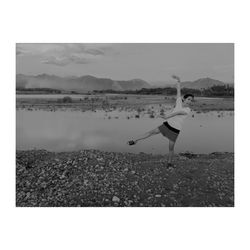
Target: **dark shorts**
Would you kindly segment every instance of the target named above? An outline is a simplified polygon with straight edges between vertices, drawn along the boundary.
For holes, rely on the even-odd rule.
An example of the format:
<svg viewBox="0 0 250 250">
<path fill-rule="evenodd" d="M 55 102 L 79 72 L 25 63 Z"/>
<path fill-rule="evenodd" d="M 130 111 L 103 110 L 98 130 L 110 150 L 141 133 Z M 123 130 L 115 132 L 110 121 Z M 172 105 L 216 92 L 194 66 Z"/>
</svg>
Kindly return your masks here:
<svg viewBox="0 0 250 250">
<path fill-rule="evenodd" d="M 177 138 L 180 132 L 181 131 L 175 128 L 171 127 L 167 121 L 166 120 L 163 124 L 158 127 L 158 128 L 162 135 L 166 137 L 170 140 L 172 141 L 176 141 Z"/>
</svg>

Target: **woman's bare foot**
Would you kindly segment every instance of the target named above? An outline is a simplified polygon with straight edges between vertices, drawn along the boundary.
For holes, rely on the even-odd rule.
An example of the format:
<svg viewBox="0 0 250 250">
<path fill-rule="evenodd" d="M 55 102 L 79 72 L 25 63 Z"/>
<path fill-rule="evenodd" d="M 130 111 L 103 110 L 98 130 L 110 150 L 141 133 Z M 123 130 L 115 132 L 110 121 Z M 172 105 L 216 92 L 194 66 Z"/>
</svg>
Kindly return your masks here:
<svg viewBox="0 0 250 250">
<path fill-rule="evenodd" d="M 175 166 L 173 163 L 169 162 L 167 164 L 168 169 L 169 168 L 174 168 Z"/>
<path fill-rule="evenodd" d="M 131 146 L 132 145 L 134 145 L 138 142 L 135 140 L 131 140 L 126 143 Z"/>
</svg>

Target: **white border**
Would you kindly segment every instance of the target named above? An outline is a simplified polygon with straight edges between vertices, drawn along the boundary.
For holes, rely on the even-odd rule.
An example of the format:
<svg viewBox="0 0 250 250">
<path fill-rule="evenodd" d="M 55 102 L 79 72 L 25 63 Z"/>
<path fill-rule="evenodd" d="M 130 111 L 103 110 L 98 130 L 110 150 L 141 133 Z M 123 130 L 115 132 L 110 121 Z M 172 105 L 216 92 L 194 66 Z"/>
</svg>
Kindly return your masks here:
<svg viewBox="0 0 250 250">
<path fill-rule="evenodd" d="M 249 221 L 249 138 L 248 128 L 249 92 L 249 42 L 248 29 L 249 17 L 247 1 L 201 1 L 195 0 L 183 1 L 134 1 L 130 0 L 122 1 L 109 0 L 103 1 L 94 0 L 90 1 L 47 1 L 24 1 L 6 1 L 1 4 L 1 70 L 1 85 L 2 89 L 1 108 L 5 116 L 1 121 L 2 140 L 1 147 L 1 249 L 37 249 L 165 249 L 250 249 L 246 231 Z M 58 208 L 41 209 L 37 208 L 15 208 L 15 59 L 15 42 L 207 42 L 228 42 L 236 44 L 235 49 L 236 116 L 235 124 L 236 166 L 236 208 L 138 208 L 132 209 L 106 208 L 102 209 Z"/>
</svg>

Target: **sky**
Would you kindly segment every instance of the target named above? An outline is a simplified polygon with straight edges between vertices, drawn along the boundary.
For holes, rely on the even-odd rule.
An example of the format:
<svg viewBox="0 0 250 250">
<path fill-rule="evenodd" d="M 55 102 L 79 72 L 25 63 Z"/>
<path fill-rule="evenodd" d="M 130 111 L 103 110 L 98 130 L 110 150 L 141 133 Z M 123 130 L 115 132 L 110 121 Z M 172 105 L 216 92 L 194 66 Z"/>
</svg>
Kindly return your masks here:
<svg viewBox="0 0 250 250">
<path fill-rule="evenodd" d="M 62 76 L 76 76 L 91 75 L 96 77 L 109 78 L 116 80 L 142 79 L 149 82 L 170 81 L 171 75 L 176 74 L 184 81 L 192 81 L 201 78 L 208 77 L 226 82 L 234 82 L 234 45 L 227 43 L 172 43 L 121 43 L 107 44 L 101 43 L 97 44 L 75 43 L 70 44 L 68 43 L 45 43 L 41 44 L 37 43 L 16 43 L 16 73 L 30 75 L 46 74 Z"/>
</svg>

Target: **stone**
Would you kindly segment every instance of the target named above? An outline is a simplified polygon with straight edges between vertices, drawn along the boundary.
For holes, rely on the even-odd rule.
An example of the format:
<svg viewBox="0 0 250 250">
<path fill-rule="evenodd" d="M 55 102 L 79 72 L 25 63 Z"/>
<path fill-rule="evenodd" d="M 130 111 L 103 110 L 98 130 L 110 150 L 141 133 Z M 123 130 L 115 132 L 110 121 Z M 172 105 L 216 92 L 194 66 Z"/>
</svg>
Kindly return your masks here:
<svg viewBox="0 0 250 250">
<path fill-rule="evenodd" d="M 113 196 L 112 201 L 115 202 L 120 202 L 120 200 L 117 196 Z"/>
</svg>

